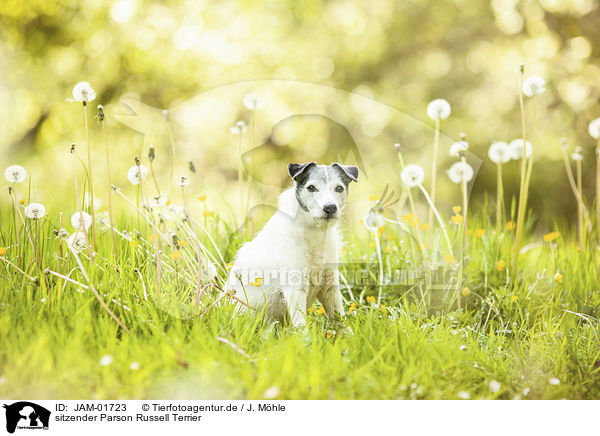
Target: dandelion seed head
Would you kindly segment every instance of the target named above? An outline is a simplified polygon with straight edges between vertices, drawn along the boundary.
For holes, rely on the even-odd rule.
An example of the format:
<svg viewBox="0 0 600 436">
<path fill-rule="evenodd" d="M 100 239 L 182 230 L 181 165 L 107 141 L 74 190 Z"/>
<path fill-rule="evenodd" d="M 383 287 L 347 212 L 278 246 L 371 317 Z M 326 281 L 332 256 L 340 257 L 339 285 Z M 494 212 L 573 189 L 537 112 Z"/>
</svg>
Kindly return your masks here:
<svg viewBox="0 0 600 436">
<path fill-rule="evenodd" d="M 247 126 L 245 122 L 243 121 L 237 121 L 235 125 L 230 128 L 230 130 L 231 134 L 236 135 L 241 135 L 241 134 L 246 132 L 247 130 Z"/>
<path fill-rule="evenodd" d="M 243 103 L 246 108 L 250 110 L 254 110 L 263 108 L 264 106 L 264 100 L 261 98 L 259 94 L 255 93 L 251 93 L 246 95 L 243 99 Z"/>
<path fill-rule="evenodd" d="M 68 237 L 68 233 L 66 229 L 62 228 L 56 232 L 56 238 L 59 239 L 65 239 Z"/>
<path fill-rule="evenodd" d="M 600 139 L 600 117 L 591 121 L 588 126 L 588 131 L 591 137 L 595 139 Z"/>
<path fill-rule="evenodd" d="M 461 152 L 464 152 L 468 150 L 469 146 L 468 142 L 464 141 L 459 141 L 455 142 L 451 145 L 449 153 L 451 157 L 459 157 Z"/>
<path fill-rule="evenodd" d="M 99 362 L 101 366 L 108 366 L 112 364 L 114 360 L 115 359 L 111 356 L 109 355 L 106 355 L 102 356 Z"/>
<path fill-rule="evenodd" d="M 428 104 L 427 109 L 427 114 L 431 119 L 435 121 L 447 119 L 451 113 L 451 106 L 446 100 L 442 99 L 434 99 Z"/>
<path fill-rule="evenodd" d="M 473 177 L 474 173 L 473 169 L 468 163 L 464 162 L 455 162 L 450 168 L 447 172 L 448 176 L 452 182 L 457 184 L 465 182 L 469 182 Z"/>
<path fill-rule="evenodd" d="M 73 252 L 78 253 L 82 252 L 83 250 L 87 249 L 87 242 L 86 235 L 81 231 L 77 231 L 70 236 L 67 241 L 68 246 Z"/>
<path fill-rule="evenodd" d="M 43 218 L 46 214 L 46 210 L 45 206 L 39 203 L 30 203 L 29 205 L 25 207 L 25 214 L 27 218 L 32 219 L 39 219 Z"/>
<path fill-rule="evenodd" d="M 467 400 L 469 400 L 471 397 L 470 393 L 466 391 L 461 391 L 457 393 L 457 397 L 460 399 Z"/>
<path fill-rule="evenodd" d="M 98 222 L 102 225 L 106 227 L 110 227 L 110 217 L 108 212 L 104 211 L 96 214 L 96 221 Z"/>
<path fill-rule="evenodd" d="M 9 183 L 19 183 L 24 180 L 26 176 L 26 172 L 25 168 L 19 165 L 13 165 L 6 168 L 4 175 L 6 179 Z"/>
<path fill-rule="evenodd" d="M 560 384 L 560 379 L 555 377 L 553 377 L 549 379 L 549 384 L 556 386 Z"/>
<path fill-rule="evenodd" d="M 384 225 L 384 221 L 382 215 L 375 210 L 371 209 L 366 216 L 363 221 L 366 228 L 371 232 L 375 232 Z"/>
<path fill-rule="evenodd" d="M 133 370 L 138 370 L 140 366 L 138 362 L 136 361 L 135 361 L 130 364 L 130 369 Z"/>
<path fill-rule="evenodd" d="M 415 187 L 422 183 L 424 179 L 425 175 L 423 168 L 421 166 L 414 164 L 410 164 L 405 167 L 401 173 L 401 179 L 404 184 L 410 188 Z"/>
<path fill-rule="evenodd" d="M 148 175 L 148 168 L 143 165 L 134 165 L 129 168 L 128 172 L 127 177 L 131 184 L 135 185 L 139 185 L 143 179 L 145 179 Z"/>
<path fill-rule="evenodd" d="M 77 83 L 74 87 L 72 92 L 74 97 L 75 101 L 80 102 L 85 102 L 85 103 L 93 101 L 96 97 L 96 93 L 89 83 L 90 82 L 83 81 Z"/>
<path fill-rule="evenodd" d="M 488 387 L 489 391 L 492 393 L 497 393 L 501 388 L 501 383 L 495 380 L 493 380 L 489 382 Z"/>
<path fill-rule="evenodd" d="M 71 217 L 71 223 L 74 228 L 78 230 L 87 231 L 92 223 L 92 216 L 85 212 L 75 212 Z"/>
<path fill-rule="evenodd" d="M 583 159 L 583 155 L 580 150 L 578 152 L 577 148 L 574 153 L 571 154 L 571 159 L 574 161 L 582 161 Z"/>
<path fill-rule="evenodd" d="M 523 158 L 523 138 L 517 138 L 510 142 L 509 146 L 511 158 L 514 160 L 519 160 Z M 532 153 L 532 146 L 530 142 L 526 140 L 526 158 L 530 157 Z"/>
<path fill-rule="evenodd" d="M 506 163 L 511 160 L 511 153 L 510 146 L 506 142 L 502 141 L 498 141 L 491 144 L 488 150 L 488 155 L 491 161 L 497 164 L 501 164 Z"/>
<path fill-rule="evenodd" d="M 545 91 L 546 83 L 544 79 L 538 76 L 531 76 L 524 80 L 522 87 L 523 91 L 526 96 L 531 97 L 537 95 L 541 95 Z"/>
</svg>

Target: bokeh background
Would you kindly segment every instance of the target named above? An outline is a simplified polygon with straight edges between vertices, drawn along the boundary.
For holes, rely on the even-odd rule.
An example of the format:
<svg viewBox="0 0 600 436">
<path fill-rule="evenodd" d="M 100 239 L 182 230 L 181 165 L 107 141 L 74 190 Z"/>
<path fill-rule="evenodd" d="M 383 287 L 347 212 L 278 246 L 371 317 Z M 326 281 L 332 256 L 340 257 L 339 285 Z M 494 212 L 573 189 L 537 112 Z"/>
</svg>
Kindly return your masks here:
<svg viewBox="0 0 600 436">
<path fill-rule="evenodd" d="M 596 0 L 533 0 L 369 1 L 175 1 L 128 0 L 106 1 L 3 0 L 0 4 L 0 163 L 20 163 L 28 168 L 35 197 L 49 203 L 60 200 L 56 193 L 72 191 L 68 149 L 72 141 L 81 144 L 82 157 L 85 151 L 81 105 L 67 101 L 76 82 L 89 81 L 99 95 L 89 108 L 91 136 L 100 184 L 105 176 L 101 133 L 94 119 L 96 103 L 105 104 L 114 175 L 119 184 L 126 184 L 125 173 L 136 153 L 144 157 L 150 141 L 156 145 L 161 181 L 169 177 L 171 165 L 183 171 L 193 159 L 201 182 L 218 187 L 232 186 L 225 194 L 235 195 L 238 158 L 236 141 L 228 129 L 239 118 L 250 124 L 256 115 L 254 136 L 246 135 L 244 149 L 267 142 L 285 114 L 322 112 L 325 127 L 296 128 L 310 157 L 310 146 L 336 137 L 327 126 L 329 118 L 341 118 L 360 147 L 375 150 L 367 159 L 382 179 L 366 190 L 381 189 L 386 178 L 397 180 L 395 173 L 377 171 L 377 166 L 388 164 L 394 142 L 401 142 L 410 161 L 429 165 L 434 125 L 425 115 L 428 101 L 442 97 L 452 104 L 452 115 L 444 124 L 439 178 L 451 163 L 446 152 L 451 141 L 466 133 L 476 165 L 482 164 L 472 189 L 475 201 L 495 196 L 495 167 L 486 156 L 491 141 L 515 139 L 521 135 L 518 99 L 518 67 L 523 62 L 527 75 L 541 75 L 547 82 L 547 91 L 538 98 L 536 134 L 533 140 L 537 155 L 531 187 L 531 202 L 540 226 L 547 226 L 557 217 L 574 217 L 576 209 L 561 160 L 560 139 L 583 147 L 584 184 L 588 201 L 592 199 L 594 180 L 594 143 L 587 133 L 587 123 L 599 115 L 600 59 L 600 12 Z M 253 114 L 242 106 L 242 96 L 254 90 L 251 82 L 273 79 L 295 80 L 362 96 L 330 98 L 316 90 L 310 95 L 316 106 L 304 105 L 306 94 L 285 93 L 285 87 L 269 87 L 264 93 L 265 107 Z M 148 109 L 140 130 L 119 122 L 123 98 L 141 102 Z M 178 150 L 172 163 L 167 130 L 159 124 L 161 109 L 171 109 Z M 517 163 L 506 164 L 505 179 L 507 198 L 516 192 L 518 185 Z M 213 99 L 191 118 L 181 115 L 198 94 Z M 459 195 L 454 186 L 440 187 L 442 196 Z M 203 121 L 202 131 L 189 130 Z M 531 129 L 531 104 L 526 104 Z"/>
</svg>

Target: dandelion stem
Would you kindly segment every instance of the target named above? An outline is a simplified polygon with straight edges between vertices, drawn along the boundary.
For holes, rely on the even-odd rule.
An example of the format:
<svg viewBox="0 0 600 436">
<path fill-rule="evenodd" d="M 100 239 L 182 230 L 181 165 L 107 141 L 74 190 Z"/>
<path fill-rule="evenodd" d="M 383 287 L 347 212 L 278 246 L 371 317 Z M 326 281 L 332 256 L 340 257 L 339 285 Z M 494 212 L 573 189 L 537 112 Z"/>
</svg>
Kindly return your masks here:
<svg viewBox="0 0 600 436">
<path fill-rule="evenodd" d="M 191 220 L 194 231 L 196 239 L 196 249 L 198 266 L 197 281 L 197 290 L 196 305 L 200 301 L 203 293 L 204 289 L 200 289 L 201 285 L 202 271 L 202 265 L 201 244 L 198 230 L 195 221 L 191 217 L 187 204 L 184 187 L 182 185 L 182 195 L 184 207 L 189 221 Z"/>
<path fill-rule="evenodd" d="M 80 215 L 80 219 L 83 225 L 83 214 L 80 196 L 79 195 L 76 167 L 75 156 L 75 146 L 74 142 L 71 146 L 72 168 L 73 168 L 74 184 L 77 202 L 78 210 Z M 83 232 L 85 237 L 89 255 L 90 260 L 93 266 L 94 262 L 94 258 L 92 253 L 92 249 L 85 226 L 83 226 Z"/>
<path fill-rule="evenodd" d="M 461 188 L 463 200 L 463 234 L 464 240 L 463 245 L 462 258 L 463 272 L 466 267 L 468 254 L 468 225 L 467 221 L 468 219 L 468 209 L 467 186 L 467 180 L 463 175 L 462 179 Z M 464 167 L 466 164 L 466 158 L 464 152 L 461 155 L 461 161 Z"/>
<path fill-rule="evenodd" d="M 578 204 L 578 207 L 581 206 L 584 212 L 586 220 L 588 216 L 588 213 L 584 203 L 583 204 L 583 199 L 578 190 L 571 168 L 568 155 L 565 147 L 563 147 L 563 159 L 565 166 L 566 172 L 570 186 Z"/>
<path fill-rule="evenodd" d="M 379 229 L 373 232 L 375 240 L 378 259 L 379 267 L 379 287 L 377 304 L 379 305 L 381 301 L 382 292 L 383 286 L 383 279 L 384 275 L 381 249 L 381 245 L 379 235 Z"/>
<path fill-rule="evenodd" d="M 582 202 L 583 204 L 582 175 L 582 163 L 581 159 L 576 161 L 577 181 L 577 185 L 580 201 L 578 201 L 578 207 L 577 211 L 578 221 L 578 228 L 579 246 L 582 251 L 584 248 L 584 232 L 583 213 Z"/>
<path fill-rule="evenodd" d="M 238 165 L 238 180 L 240 187 L 240 223 L 244 223 L 244 213 L 245 209 L 244 202 L 244 194 L 243 173 L 242 150 L 242 133 L 239 134 L 238 149 L 239 162 Z"/>
<path fill-rule="evenodd" d="M 4 256 L 0 256 L 0 260 L 4 261 L 6 263 L 11 266 L 30 280 L 36 283 L 39 281 L 35 278 L 29 275 L 24 271 L 5 257 Z"/>
<path fill-rule="evenodd" d="M 428 202 L 431 208 L 430 210 L 433 211 L 440 226 L 444 234 L 448 247 L 450 254 L 453 254 L 452 246 L 449 237 L 447 233 L 446 227 L 438 211 L 423 185 L 418 183 L 418 186 L 421 190 L 424 196 Z"/>
<path fill-rule="evenodd" d="M 173 174 L 176 158 L 176 148 L 175 141 L 172 128 L 171 125 L 169 113 L 166 118 L 167 129 L 170 142 L 171 150 L 171 158 L 172 160 L 170 170 L 170 176 L 169 180 L 173 180 Z"/>
<path fill-rule="evenodd" d="M 104 141 L 106 158 L 106 169 L 108 181 L 108 188 L 107 192 L 108 204 L 108 210 L 112 244 L 114 259 L 115 257 L 115 263 L 118 263 L 118 255 L 117 250 L 116 239 L 114 231 L 114 223 L 112 203 L 112 192 L 111 185 L 112 187 L 111 175 L 110 160 L 110 156 L 106 132 L 105 127 L 104 116 L 100 121 L 102 128 L 103 137 Z"/>
<path fill-rule="evenodd" d="M 431 179 L 432 183 L 431 188 L 431 200 L 428 221 L 429 228 L 431 229 L 433 224 L 433 217 L 434 211 L 433 204 L 435 204 L 436 196 L 436 184 L 437 162 L 439 143 L 440 125 L 441 123 L 439 119 L 436 119 L 436 123 L 434 137 L 434 147 L 432 161 L 432 172 Z"/>
<path fill-rule="evenodd" d="M 90 212 L 92 219 L 91 229 L 92 239 L 92 249 L 96 252 L 96 235 L 95 220 L 94 199 L 93 182 L 93 178 L 92 174 L 93 172 L 91 156 L 91 146 L 89 138 L 88 122 L 87 111 L 87 106 L 85 100 L 83 103 L 84 122 L 86 142 L 87 146 L 88 168 L 90 194 Z"/>
<path fill-rule="evenodd" d="M 12 187 L 9 187 L 9 192 L 11 196 L 14 212 L 14 217 L 15 233 L 18 252 L 18 259 L 22 267 L 24 265 L 23 261 L 21 257 L 21 250 L 20 235 L 18 217 L 18 202 L 16 196 L 15 184 L 13 182 Z"/>
<path fill-rule="evenodd" d="M 498 162 L 497 167 L 497 188 L 496 211 L 496 218 L 497 234 L 499 235 L 501 230 L 502 220 L 503 198 L 503 187 L 502 168 L 502 164 Z"/>
<path fill-rule="evenodd" d="M 596 230 L 599 243 L 600 243 L 600 140 L 599 138 L 596 148 L 596 208 Z"/>
<path fill-rule="evenodd" d="M 521 64 L 519 79 L 519 103 L 521 118 L 523 138 L 523 147 L 521 161 L 521 167 L 520 184 L 518 208 L 517 216 L 516 231 L 513 256 L 512 269 L 511 271 L 513 282 L 517 276 L 518 262 L 519 248 L 524 218 L 524 193 L 526 169 L 526 154 L 527 148 L 525 119 L 523 95 L 522 87 L 524 68 Z"/>
</svg>

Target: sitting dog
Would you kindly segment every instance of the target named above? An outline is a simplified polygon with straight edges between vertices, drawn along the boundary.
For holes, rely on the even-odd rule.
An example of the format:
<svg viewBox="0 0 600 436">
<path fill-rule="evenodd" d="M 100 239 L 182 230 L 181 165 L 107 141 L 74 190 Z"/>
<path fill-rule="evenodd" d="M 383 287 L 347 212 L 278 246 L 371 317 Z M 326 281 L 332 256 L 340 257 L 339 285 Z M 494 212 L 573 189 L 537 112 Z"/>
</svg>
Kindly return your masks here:
<svg viewBox="0 0 600 436">
<path fill-rule="evenodd" d="M 344 311 L 339 284 L 339 273 L 337 269 L 338 255 L 341 243 L 336 224 L 347 197 L 350 182 L 358 180 L 358 167 L 334 163 L 328 166 L 311 163 L 292 163 L 288 164 L 288 172 L 294 183 L 293 187 L 283 192 L 279 198 L 279 208 L 253 240 L 243 245 L 238 252 L 226 284 L 226 289 L 235 291 L 235 296 L 246 304 L 238 304 L 237 312 L 253 308 L 259 311 L 264 310 L 267 317 L 282 322 L 287 319 L 295 328 L 306 324 L 306 310 L 318 299 L 332 321 L 336 314 L 343 315 Z"/>
</svg>

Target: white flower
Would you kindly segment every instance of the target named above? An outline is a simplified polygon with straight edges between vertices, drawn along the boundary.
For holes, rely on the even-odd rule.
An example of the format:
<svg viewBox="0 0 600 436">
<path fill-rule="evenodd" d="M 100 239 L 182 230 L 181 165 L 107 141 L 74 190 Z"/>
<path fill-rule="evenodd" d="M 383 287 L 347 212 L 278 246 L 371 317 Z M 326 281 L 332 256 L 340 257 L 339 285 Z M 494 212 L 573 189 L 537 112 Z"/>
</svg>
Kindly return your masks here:
<svg viewBox="0 0 600 436">
<path fill-rule="evenodd" d="M 230 128 L 230 132 L 234 135 L 241 135 L 241 134 L 246 132 L 247 130 L 247 126 L 245 122 L 243 121 L 237 121 L 235 125 Z"/>
<path fill-rule="evenodd" d="M 246 108 L 250 110 L 254 110 L 259 109 L 264 107 L 264 102 L 262 98 L 256 93 L 251 93 L 246 95 L 243 99 L 243 103 Z"/>
<path fill-rule="evenodd" d="M 135 361 L 130 364 L 130 369 L 133 370 L 138 370 L 140 366 L 138 362 L 136 361 Z"/>
<path fill-rule="evenodd" d="M 73 96 L 76 101 L 81 102 L 89 102 L 93 101 L 96 97 L 96 93 L 87 81 L 83 81 L 76 84 L 73 89 Z"/>
<path fill-rule="evenodd" d="M 92 223 L 92 216 L 85 212 L 75 212 L 71 218 L 71 222 L 72 226 L 78 230 L 83 230 L 87 231 Z"/>
<path fill-rule="evenodd" d="M 371 232 L 375 232 L 384 225 L 384 221 L 382 215 L 375 210 L 371 209 L 366 216 L 363 221 L 366 228 Z"/>
<path fill-rule="evenodd" d="M 415 187 L 422 183 L 425 175 L 422 167 L 418 165 L 414 164 L 410 164 L 405 167 L 401 174 L 401 180 L 406 186 L 410 188 Z"/>
<path fill-rule="evenodd" d="M 184 187 L 188 186 L 190 183 L 190 179 L 184 176 L 179 176 L 181 177 L 177 177 L 176 179 L 178 186 L 183 188 Z"/>
<path fill-rule="evenodd" d="M 501 389 L 501 385 L 498 381 L 494 380 L 493 380 L 489 382 L 488 387 L 489 391 L 492 393 L 496 393 Z"/>
<path fill-rule="evenodd" d="M 430 118 L 435 121 L 447 119 L 451 113 L 451 106 L 446 100 L 442 99 L 434 99 L 428 104 L 427 109 L 427 113 Z"/>
<path fill-rule="evenodd" d="M 457 393 L 458 398 L 465 400 L 467 400 L 471 398 L 471 396 L 469 392 L 465 391 L 461 391 Z"/>
<path fill-rule="evenodd" d="M 469 146 L 468 142 L 464 141 L 458 141 L 456 142 L 455 142 L 451 145 L 449 153 L 451 157 L 458 157 L 460 156 L 460 152 L 467 151 L 469 147 Z"/>
<path fill-rule="evenodd" d="M 101 366 L 108 366 L 112 364 L 114 360 L 112 356 L 108 355 L 103 355 L 99 362 Z"/>
<path fill-rule="evenodd" d="M 583 159 L 582 148 L 578 146 L 577 146 L 574 151 L 575 152 L 571 154 L 571 157 L 573 161 L 582 161 Z"/>
<path fill-rule="evenodd" d="M 491 161 L 497 164 L 502 164 L 507 162 L 511 160 L 511 151 L 510 147 L 506 142 L 502 141 L 498 141 L 491 144 L 488 151 L 488 155 Z"/>
<path fill-rule="evenodd" d="M 6 179 L 9 183 L 20 183 L 25 179 L 26 175 L 26 169 L 21 166 L 17 165 L 13 165 L 8 167 L 5 171 L 4 175 Z"/>
<path fill-rule="evenodd" d="M 546 83 L 545 83 L 544 79 L 538 76 L 531 76 L 524 80 L 522 87 L 524 93 L 529 97 L 542 94 L 545 90 Z"/>
<path fill-rule="evenodd" d="M 593 120 L 589 123 L 588 130 L 589 134 L 595 139 L 600 139 L 600 117 Z"/>
<path fill-rule="evenodd" d="M 68 238 L 67 243 L 70 249 L 75 253 L 79 253 L 87 248 L 87 240 L 85 235 L 82 231 L 77 231 Z"/>
<path fill-rule="evenodd" d="M 127 177 L 130 182 L 134 185 L 138 185 L 144 179 L 148 176 L 148 168 L 143 165 L 133 165 L 128 171 Z"/>
<path fill-rule="evenodd" d="M 560 380 L 558 378 L 554 377 L 553 377 L 549 379 L 549 383 L 554 386 L 556 386 L 560 384 Z"/>
<path fill-rule="evenodd" d="M 96 215 L 96 221 L 100 223 L 102 225 L 106 227 L 110 227 L 110 217 L 108 212 L 104 211 L 97 214 Z"/>
<path fill-rule="evenodd" d="M 512 140 L 509 145 L 511 158 L 514 160 L 518 160 L 522 159 L 523 155 L 523 139 L 521 138 Z M 532 153 L 532 146 L 530 142 L 526 140 L 526 158 L 530 157 Z"/>
<path fill-rule="evenodd" d="M 29 205 L 25 207 L 25 214 L 27 218 L 32 219 L 39 219 L 43 218 L 46 214 L 46 209 L 42 204 L 38 203 L 30 203 Z"/>
<path fill-rule="evenodd" d="M 473 168 L 469 164 L 465 162 L 458 162 L 453 164 L 447 172 L 449 177 L 452 182 L 458 184 L 463 182 L 469 182 L 472 178 L 474 174 Z"/>
</svg>

